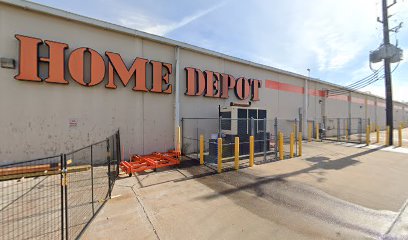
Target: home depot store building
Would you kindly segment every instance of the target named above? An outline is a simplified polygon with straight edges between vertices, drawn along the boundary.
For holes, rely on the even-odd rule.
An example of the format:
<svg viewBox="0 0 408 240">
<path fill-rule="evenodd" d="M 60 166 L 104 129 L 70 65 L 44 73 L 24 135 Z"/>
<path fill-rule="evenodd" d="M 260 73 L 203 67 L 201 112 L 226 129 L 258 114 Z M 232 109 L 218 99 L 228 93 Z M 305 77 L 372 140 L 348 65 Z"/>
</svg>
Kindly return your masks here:
<svg viewBox="0 0 408 240">
<path fill-rule="evenodd" d="M 102 139 L 120 128 L 121 140 L 126 152 L 145 153 L 174 147 L 181 117 L 218 117 L 218 105 L 226 106 L 230 103 L 251 103 L 251 107 L 266 109 L 269 117 L 293 119 L 299 116 L 299 111 L 305 116 L 306 104 L 308 120 L 320 119 L 324 116 L 337 117 L 369 118 L 381 126 L 385 125 L 385 99 L 361 93 L 354 93 L 327 98 L 324 89 L 340 88 L 331 84 L 289 72 L 239 59 L 190 45 L 28 2 L 8 0 L 0 3 L 0 55 L 3 59 L 0 71 L 0 109 L 2 116 L 0 120 L 0 161 L 16 161 L 66 152 Z M 397 123 L 408 119 L 408 106 L 397 102 L 394 105 L 394 117 Z"/>
</svg>

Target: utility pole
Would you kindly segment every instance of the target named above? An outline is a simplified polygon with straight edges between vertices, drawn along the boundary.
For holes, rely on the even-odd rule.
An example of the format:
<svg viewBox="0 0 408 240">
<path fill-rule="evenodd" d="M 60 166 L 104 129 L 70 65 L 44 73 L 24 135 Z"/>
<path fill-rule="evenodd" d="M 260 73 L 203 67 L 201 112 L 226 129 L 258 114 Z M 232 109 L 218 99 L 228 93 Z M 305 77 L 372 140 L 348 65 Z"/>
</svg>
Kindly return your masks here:
<svg viewBox="0 0 408 240">
<path fill-rule="evenodd" d="M 390 65 L 390 58 L 384 58 L 384 71 L 385 77 L 386 111 L 386 125 L 390 127 L 389 140 L 389 144 L 393 146 L 393 108 L 392 87 L 392 83 Z M 382 0 L 382 16 L 383 32 L 383 36 L 384 46 L 387 47 L 390 43 L 389 37 L 388 14 L 388 8 L 395 4 L 396 0 L 395 2 L 389 6 L 387 4 L 387 0 Z"/>
</svg>

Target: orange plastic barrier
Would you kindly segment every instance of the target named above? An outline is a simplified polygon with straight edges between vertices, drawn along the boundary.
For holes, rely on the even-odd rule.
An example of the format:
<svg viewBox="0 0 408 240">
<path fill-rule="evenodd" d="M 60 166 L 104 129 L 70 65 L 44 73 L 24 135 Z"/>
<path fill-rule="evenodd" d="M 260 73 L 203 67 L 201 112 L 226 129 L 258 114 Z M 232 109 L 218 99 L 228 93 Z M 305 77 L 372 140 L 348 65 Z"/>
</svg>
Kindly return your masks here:
<svg viewBox="0 0 408 240">
<path fill-rule="evenodd" d="M 177 165 L 180 163 L 180 152 L 174 150 L 162 153 L 155 152 L 149 155 L 132 155 L 129 162 L 123 161 L 120 164 L 121 170 L 130 176 L 134 173 L 141 172 L 147 170 L 151 170 L 159 168 Z"/>
</svg>

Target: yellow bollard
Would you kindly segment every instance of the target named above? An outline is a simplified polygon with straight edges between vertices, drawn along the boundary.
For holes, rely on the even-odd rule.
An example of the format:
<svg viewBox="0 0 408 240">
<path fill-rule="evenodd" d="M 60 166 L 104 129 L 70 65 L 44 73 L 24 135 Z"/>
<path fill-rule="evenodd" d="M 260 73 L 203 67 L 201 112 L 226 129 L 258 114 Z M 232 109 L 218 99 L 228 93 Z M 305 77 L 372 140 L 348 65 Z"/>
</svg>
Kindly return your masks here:
<svg viewBox="0 0 408 240">
<path fill-rule="evenodd" d="M 177 147 L 177 152 L 181 153 L 182 152 L 181 145 L 181 129 L 179 125 L 178 128 L 178 132 Z"/>
<path fill-rule="evenodd" d="M 302 156 L 302 132 L 299 132 L 298 135 L 298 148 L 299 146 L 298 156 Z"/>
<path fill-rule="evenodd" d="M 290 158 L 293 158 L 294 156 L 294 133 L 292 133 L 294 132 L 290 133 Z"/>
<path fill-rule="evenodd" d="M 319 141 L 319 123 L 316 123 L 316 141 Z"/>
<path fill-rule="evenodd" d="M 399 141 L 398 146 L 401 147 L 402 147 L 402 124 L 400 124 L 398 131 L 398 137 Z"/>
<path fill-rule="evenodd" d="M 281 132 L 280 131 L 278 135 L 279 137 L 279 159 L 282 160 L 284 159 L 284 153 L 283 138 L 283 133 Z"/>
<path fill-rule="evenodd" d="M 201 133 L 200 138 L 200 165 L 203 165 L 204 163 L 204 137 Z"/>
<path fill-rule="evenodd" d="M 240 143 L 239 137 L 235 137 L 235 157 L 234 162 L 235 170 L 238 170 L 239 168 L 239 141 Z"/>
<path fill-rule="evenodd" d="M 222 138 L 218 138 L 218 173 L 221 173 L 222 171 Z"/>
<path fill-rule="evenodd" d="M 366 144 L 367 146 L 370 145 L 370 136 L 371 130 L 370 129 L 370 125 L 367 125 L 366 130 Z"/>
<path fill-rule="evenodd" d="M 390 143 L 389 142 L 390 126 L 387 126 L 386 129 L 386 134 L 385 145 L 388 146 L 389 146 Z"/>
<path fill-rule="evenodd" d="M 379 143 L 380 131 L 379 127 L 377 124 L 376 131 L 376 143 Z"/>
<path fill-rule="evenodd" d="M 249 167 L 253 167 L 254 163 L 254 136 L 250 136 L 250 147 L 249 151 L 250 149 L 249 154 L 250 154 L 249 159 Z"/>
<path fill-rule="evenodd" d="M 311 142 L 312 136 L 312 123 L 308 123 L 308 142 Z"/>
</svg>

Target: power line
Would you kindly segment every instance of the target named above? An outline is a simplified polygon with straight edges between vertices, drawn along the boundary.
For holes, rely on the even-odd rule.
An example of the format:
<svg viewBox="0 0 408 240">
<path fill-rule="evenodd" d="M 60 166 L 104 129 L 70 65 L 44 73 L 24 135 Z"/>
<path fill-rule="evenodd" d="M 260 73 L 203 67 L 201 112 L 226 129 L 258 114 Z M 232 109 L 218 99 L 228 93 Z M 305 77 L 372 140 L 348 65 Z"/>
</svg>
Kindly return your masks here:
<svg viewBox="0 0 408 240">
<path fill-rule="evenodd" d="M 356 90 L 362 88 L 361 86 L 366 86 L 364 85 L 369 84 L 374 81 L 372 80 L 377 80 L 379 71 L 382 70 L 383 66 L 381 67 L 368 76 L 364 77 L 364 78 L 357 81 L 346 86 L 344 86 L 344 89 L 329 89 L 328 91 L 329 95 L 331 95 L 335 93 L 346 92 Z"/>
<path fill-rule="evenodd" d="M 331 90 L 332 91 L 329 90 L 328 96 L 331 96 L 344 95 L 351 92 L 356 92 L 360 89 L 364 88 L 374 83 L 384 79 L 385 75 L 385 74 L 380 75 L 382 76 L 378 76 L 378 72 L 384 67 L 381 67 L 372 74 L 369 76 L 377 75 L 373 78 L 371 78 L 367 81 L 362 81 L 360 80 L 352 84 L 359 82 L 358 87 L 352 88 L 343 89 L 335 91 Z M 391 72 L 392 73 L 397 69 L 400 63 L 399 61 L 398 63 Z M 366 79 L 367 79 L 367 77 L 363 78 Z"/>
</svg>

